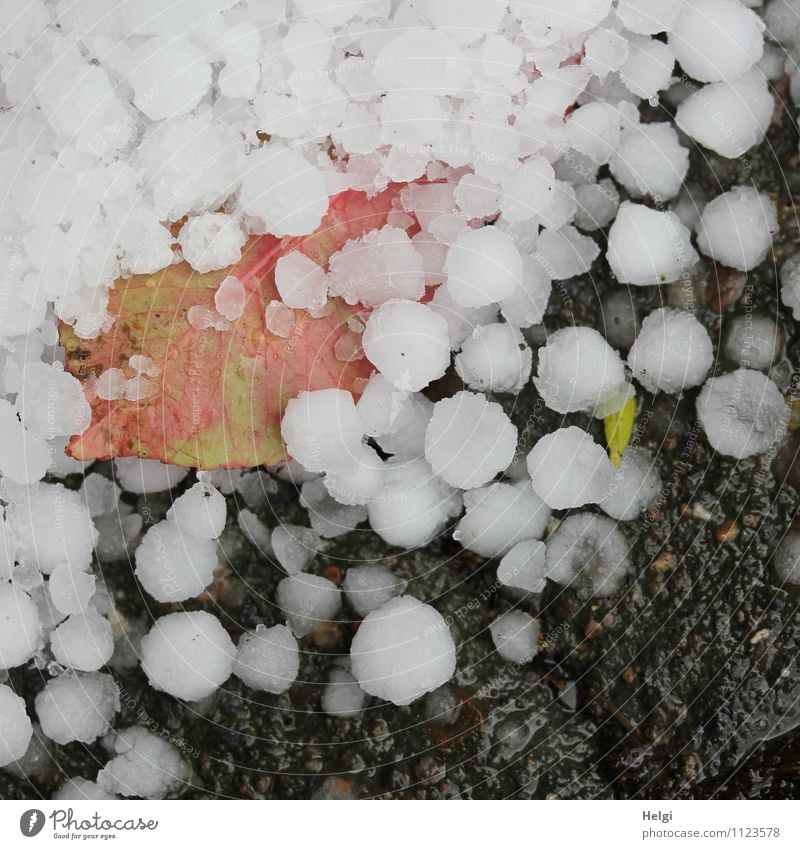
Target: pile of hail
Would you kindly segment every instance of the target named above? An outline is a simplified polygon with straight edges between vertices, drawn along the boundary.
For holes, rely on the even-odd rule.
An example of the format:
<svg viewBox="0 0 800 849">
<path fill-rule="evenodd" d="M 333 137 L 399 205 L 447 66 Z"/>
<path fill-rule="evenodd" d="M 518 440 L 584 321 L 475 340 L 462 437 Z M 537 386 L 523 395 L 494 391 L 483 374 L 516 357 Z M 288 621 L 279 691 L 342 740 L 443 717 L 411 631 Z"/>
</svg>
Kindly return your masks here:
<svg viewBox="0 0 800 849">
<path fill-rule="evenodd" d="M 137 663 L 152 688 L 185 702 L 207 701 L 232 677 L 276 697 L 293 685 L 321 627 L 351 621 L 353 637 L 320 686 L 320 710 L 346 721 L 378 699 L 405 706 L 458 675 L 455 637 L 421 580 L 408 587 L 384 563 L 361 563 L 332 574 L 320 556 L 329 540 L 367 526 L 390 546 L 416 549 L 444 534 L 495 565 L 505 607 L 490 629 L 499 663 L 527 664 L 539 649 L 538 598 L 549 581 L 591 598 L 625 590 L 637 521 L 663 494 L 656 456 L 625 438 L 642 398 L 690 393 L 711 449 L 738 459 L 775 450 L 787 432 L 789 411 L 771 368 L 782 353 L 783 331 L 769 315 L 731 324 L 723 345 L 710 337 L 689 294 L 712 263 L 733 275 L 751 271 L 768 257 L 779 220 L 773 199 L 747 184 L 699 201 L 686 180 L 693 146 L 733 160 L 763 140 L 775 106 L 769 83 L 788 73 L 797 90 L 798 0 L 721 0 L 200 0 L 196 2 L 25 0 L 6 16 L 0 35 L 0 479 L 0 767 L 27 776 L 60 745 L 101 741 L 109 758 L 94 780 L 72 776 L 57 791 L 58 799 L 175 795 L 193 778 L 182 747 L 143 724 L 121 724 L 119 675 Z M 236 333 L 247 320 L 248 344 L 272 346 L 301 380 L 272 390 L 277 452 L 245 461 L 225 450 L 260 438 L 248 417 L 217 409 L 204 448 L 216 461 L 193 463 L 171 443 L 162 454 L 122 449 L 148 440 L 148 428 L 187 427 L 193 410 L 165 406 L 194 374 L 169 372 L 173 346 L 200 345 L 243 356 Z M 210 587 L 224 554 L 219 538 L 236 531 L 283 571 L 265 621 L 245 629 L 216 609 Z M 159 347 L 134 347 L 124 308 L 128 300 L 163 286 L 170 322 L 181 321 L 182 335 Z M 567 291 L 593 298 L 590 270 L 606 263 L 616 288 L 597 327 L 544 321 Z M 139 627 L 115 607 L 115 589 L 97 564 L 130 557 L 145 605 Z M 278 477 L 295 484 L 308 524 L 269 524 L 259 507 Z M 800 316 L 800 264 L 788 260 L 781 276 L 783 302 Z M 533 399 L 559 426 L 534 425 L 523 441 L 513 417 Z M 664 304 L 636 322 L 629 287 L 652 287 Z M 241 272 L 252 244 L 270 245 L 269 265 Z M 171 506 L 158 521 L 135 505 L 160 492 Z M 15 669 L 40 669 L 40 690 L 21 692 Z M 199 363 L 202 391 L 223 379 L 214 364 Z M 783 574 L 798 582 L 797 545 L 781 560 Z M 77 369 L 103 342 L 106 368 Z M 86 449 L 105 425 L 115 450 Z M 610 454 L 598 434 L 598 419 L 613 424 Z M 306 364 L 320 356 L 322 377 Z"/>
</svg>

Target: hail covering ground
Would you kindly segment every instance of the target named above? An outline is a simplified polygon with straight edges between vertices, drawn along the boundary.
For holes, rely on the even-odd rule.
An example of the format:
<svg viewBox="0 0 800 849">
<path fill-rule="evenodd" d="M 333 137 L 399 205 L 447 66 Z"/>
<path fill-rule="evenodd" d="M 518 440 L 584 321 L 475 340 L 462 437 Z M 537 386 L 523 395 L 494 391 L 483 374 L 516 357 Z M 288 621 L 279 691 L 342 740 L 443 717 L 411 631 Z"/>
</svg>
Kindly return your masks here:
<svg viewBox="0 0 800 849">
<path fill-rule="evenodd" d="M 349 657 L 331 665 L 320 708 L 335 719 L 356 716 L 372 696 L 405 706 L 451 679 L 458 663 L 455 640 L 433 600 L 414 597 L 383 565 L 353 565 L 342 582 L 315 573 L 325 543 L 365 522 L 391 546 L 418 548 L 444 532 L 478 556 L 499 558 L 498 582 L 516 598 L 539 593 L 550 580 L 598 597 L 616 593 L 631 571 L 626 529 L 662 490 L 653 457 L 641 446 L 627 450 L 618 469 L 592 435 L 573 424 L 542 434 L 520 455 L 517 429 L 494 395 L 536 390 L 549 410 L 603 418 L 643 391 L 676 395 L 701 385 L 696 411 L 712 447 L 737 459 L 773 450 L 787 432 L 788 409 L 769 373 L 781 332 L 769 318 L 755 324 L 757 360 L 740 352 L 752 344 L 732 327 L 725 349 L 740 369 L 714 374 L 714 342 L 689 309 L 656 309 L 638 326 L 623 318 L 605 335 L 580 325 L 537 335 L 554 285 L 587 272 L 602 250 L 621 288 L 690 281 L 707 260 L 746 272 L 765 260 L 778 225 L 774 201 L 746 185 L 714 197 L 699 211 L 681 195 L 692 143 L 735 158 L 763 139 L 774 107 L 768 84 L 784 67 L 764 46 L 763 19 L 739 0 L 511 0 L 334 3 L 321 0 L 186 3 L 28 0 L 6 18 L 0 36 L 0 172 L 6 191 L 0 223 L 2 319 L 0 323 L 0 468 L 3 504 L 0 561 L 0 671 L 35 663 L 49 679 L 28 704 L 0 683 L 0 766 L 23 762 L 37 728 L 54 744 L 103 742 L 109 758 L 94 780 L 68 778 L 56 798 L 161 797 L 179 792 L 192 775 L 178 749 L 144 727 L 116 727 L 121 693 L 106 665 L 128 635 L 92 558 L 134 556 L 136 578 L 149 601 L 178 604 L 204 596 L 219 564 L 218 537 L 232 523 L 286 572 L 273 601 L 283 622 L 242 631 L 207 609 L 166 613 L 136 640 L 136 659 L 153 688 L 189 702 L 210 698 L 234 674 L 252 689 L 281 694 L 298 678 L 300 643 L 343 614 L 359 622 Z M 264 332 L 288 338 L 299 310 L 318 317 L 332 297 L 360 307 L 335 353 L 339 359 L 367 359 L 374 373 L 354 393 L 336 386 L 288 398 L 281 426 L 288 462 L 268 471 L 296 483 L 310 524 L 269 528 L 242 502 L 270 476 L 197 473 L 145 459 L 116 458 L 112 478 L 64 456 L 65 443 L 89 425 L 91 400 L 146 402 L 163 391 L 159 364 L 132 350 L 126 364 L 81 383 L 64 369 L 57 322 L 88 340 L 113 330 L 108 291 L 121 276 L 156 273 L 183 260 L 200 274 L 234 265 L 252 234 L 302 238 L 317 230 L 332 197 L 350 188 L 373 197 L 392 183 L 405 183 L 384 225 L 345 242 L 324 267 L 297 250 L 277 259 L 277 299 L 266 307 Z M 511 610 L 490 627 L 499 663 L 528 664 L 538 651 L 539 623 L 524 610 Z M 247 290 L 236 276 L 226 276 L 209 307 L 191 306 L 187 320 L 197 333 L 229 334 L 243 313 Z M 123 494 L 180 491 L 164 520 L 146 527 Z M 790 259 L 780 271 L 783 302 L 800 316 L 800 264 Z M 774 33 L 796 32 L 795 4 L 771 0 L 764 14 Z M 641 123 L 639 105 L 669 95 L 678 109 L 674 122 Z M 799 543 L 791 537 L 775 563 L 781 580 L 798 583 Z M 583 509 L 551 525 L 552 510 Z M 454 372 L 468 388 L 439 382 Z"/>
</svg>

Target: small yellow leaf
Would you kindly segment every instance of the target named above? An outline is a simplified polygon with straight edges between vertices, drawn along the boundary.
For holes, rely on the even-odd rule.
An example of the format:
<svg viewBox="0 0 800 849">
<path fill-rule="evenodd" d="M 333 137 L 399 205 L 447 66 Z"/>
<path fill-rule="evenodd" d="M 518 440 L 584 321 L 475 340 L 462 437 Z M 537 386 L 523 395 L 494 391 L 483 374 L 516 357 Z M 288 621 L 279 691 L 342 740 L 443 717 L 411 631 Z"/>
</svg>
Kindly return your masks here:
<svg viewBox="0 0 800 849">
<path fill-rule="evenodd" d="M 604 418 L 604 428 L 608 449 L 610 461 L 616 468 L 620 468 L 622 455 L 631 438 L 636 414 L 636 399 L 634 395 L 618 410 Z"/>
</svg>

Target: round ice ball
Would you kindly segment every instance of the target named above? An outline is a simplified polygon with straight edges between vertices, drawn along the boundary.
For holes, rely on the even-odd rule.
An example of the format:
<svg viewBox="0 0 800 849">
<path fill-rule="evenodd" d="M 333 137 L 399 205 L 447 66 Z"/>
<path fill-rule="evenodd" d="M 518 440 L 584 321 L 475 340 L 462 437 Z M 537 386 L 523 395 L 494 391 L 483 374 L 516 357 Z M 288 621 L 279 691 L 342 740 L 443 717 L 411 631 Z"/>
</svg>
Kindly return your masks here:
<svg viewBox="0 0 800 849">
<path fill-rule="evenodd" d="M 281 432 L 289 454 L 309 472 L 331 471 L 345 467 L 359 455 L 364 428 L 357 412 L 351 393 L 338 389 L 327 389 L 300 393 L 287 404 L 281 424 Z"/>
<path fill-rule="evenodd" d="M 177 748 L 157 734 L 145 727 L 133 726 L 114 734 L 113 741 L 113 757 L 97 775 L 97 784 L 107 792 L 129 797 L 133 796 L 149 799 L 161 799 L 173 792 L 189 781 L 191 770 Z"/>
<path fill-rule="evenodd" d="M 62 745 L 75 741 L 89 745 L 109 730 L 115 713 L 119 710 L 119 689 L 110 674 L 96 673 L 66 673 L 49 681 L 43 690 L 36 696 L 35 707 L 37 716 L 44 734 L 55 742 Z"/>
<path fill-rule="evenodd" d="M 63 665 L 79 670 L 89 672 L 98 670 L 110 660 L 114 649 L 114 643 L 111 625 L 107 619 L 91 610 L 85 614 L 72 614 L 52 632 L 50 640 L 52 652 L 56 660 Z"/>
<path fill-rule="evenodd" d="M 785 343 L 785 337 L 782 329 L 770 316 L 749 313 L 737 316 L 731 322 L 725 334 L 724 353 L 735 365 L 767 372 L 781 354 Z"/>
<path fill-rule="evenodd" d="M 618 353 L 611 348 L 599 332 L 590 327 L 567 327 L 559 330 L 549 336 L 546 345 L 539 350 L 538 376 L 533 381 L 546 406 L 560 413 L 593 410 L 610 396 L 619 391 L 625 382 L 624 365 Z"/>
<path fill-rule="evenodd" d="M 444 618 L 432 607 L 410 596 L 401 596 L 391 600 L 369 614 L 362 622 L 352 642 L 351 649 L 352 672 L 363 691 L 398 705 L 406 705 L 448 681 L 454 673 L 456 662 L 454 642 Z"/>
<path fill-rule="evenodd" d="M 554 509 L 567 509 L 601 501 L 607 492 L 613 478 L 613 468 L 603 448 L 595 442 L 589 434 L 577 427 L 571 426 L 547 434 L 537 441 L 527 458 L 527 465 L 534 491 L 544 502 Z"/>
<path fill-rule="evenodd" d="M 601 597 L 613 595 L 618 589 L 630 569 L 629 547 L 627 541 L 615 522 L 606 517 L 587 513 L 575 513 L 564 519 L 547 542 L 546 564 L 548 577 L 560 584 L 573 586 L 586 595 Z"/>
<path fill-rule="evenodd" d="M 0 669 L 9 669 L 27 662 L 42 645 L 42 629 L 39 615 L 35 604 L 25 592 L 10 584 L 2 584 L 0 588 Z"/>
<path fill-rule="evenodd" d="M 800 588 L 800 531 L 790 531 L 783 538 L 774 553 L 772 560 L 773 567 L 781 583 L 794 585 Z"/>
<path fill-rule="evenodd" d="M 539 622 L 528 614 L 521 611 L 510 611 L 496 618 L 490 625 L 490 632 L 496 649 L 501 658 L 511 663 L 524 664 L 530 662 L 538 650 L 538 640 L 540 629 Z"/>
<path fill-rule="evenodd" d="M 458 488 L 469 489 L 483 485 L 508 467 L 513 458 L 517 442 L 517 430 L 499 404 L 487 400 L 484 396 L 461 390 L 451 397 L 436 403 L 426 433 L 425 456 L 431 467 L 446 483 Z"/>
<path fill-rule="evenodd" d="M 10 687 L 0 683 L 0 768 L 19 759 L 25 754 L 32 735 L 32 725 L 26 712 L 24 700 L 13 692 Z"/>
<path fill-rule="evenodd" d="M 446 321 L 429 307 L 412 301 L 392 300 L 375 309 L 368 319 L 362 338 L 363 349 L 370 362 L 398 389 L 409 391 L 420 391 L 432 381 L 442 376 L 450 362 L 450 346 Z"/>
<path fill-rule="evenodd" d="M 498 482 L 467 491 L 464 495 L 465 514 L 458 525 L 452 537 L 464 547 L 484 557 L 502 556 L 521 540 L 541 538 L 546 528 L 552 511 L 533 490 L 530 480 L 526 477 L 516 483 Z"/>
<path fill-rule="evenodd" d="M 167 513 L 167 519 L 172 521 L 185 533 L 198 538 L 208 540 L 218 538 L 225 526 L 226 516 L 226 504 L 224 496 L 215 487 L 204 481 L 200 481 L 175 500 Z"/>
<path fill-rule="evenodd" d="M 230 638 L 216 617 L 204 611 L 174 613 L 161 617 L 141 642 L 141 665 L 152 686 L 177 698 L 194 701 L 207 697 L 217 690 L 230 676 L 234 662 L 235 650 Z"/>
<path fill-rule="evenodd" d="M 522 277 L 523 267 L 522 258 L 512 238 L 497 227 L 485 227 L 477 229 L 466 229 L 449 249 L 445 262 L 447 277 L 446 287 L 456 301 L 468 307 L 478 307 L 501 301 L 511 296 Z"/>
<path fill-rule="evenodd" d="M 150 527 L 135 552 L 136 567 L 135 572 L 137 579 L 151 596 L 161 602 L 180 602 L 197 596 L 213 581 L 213 574 L 218 562 L 215 542 L 209 539 L 202 539 L 183 532 L 177 524 L 170 520 L 164 520 Z"/>
<path fill-rule="evenodd" d="M 281 693 L 288 689 L 296 678 L 299 668 L 299 651 L 297 641 L 287 626 L 277 625 L 269 628 L 259 625 L 255 630 L 243 634 L 239 641 L 233 666 L 233 673 L 250 687 L 275 694 Z"/>
<path fill-rule="evenodd" d="M 697 400 L 697 413 L 710 444 L 719 453 L 740 459 L 767 451 L 781 439 L 786 431 L 789 412 L 783 396 L 775 384 L 761 372 L 742 368 L 731 373 L 708 379 Z"/>
<path fill-rule="evenodd" d="M 359 616 L 363 617 L 404 591 L 407 582 L 396 577 L 390 568 L 377 565 L 362 565 L 349 568 L 343 584 L 343 588 L 348 601 Z"/>
<path fill-rule="evenodd" d="M 650 392 L 662 391 L 671 394 L 679 393 L 684 389 L 700 385 L 705 379 L 713 364 L 714 355 L 711 339 L 706 329 L 690 311 L 668 308 L 653 310 L 644 320 L 638 336 L 629 353 L 628 363 L 635 378 Z"/>
<path fill-rule="evenodd" d="M 455 358 L 455 367 L 458 374 L 472 390 L 488 392 L 520 392 L 531 374 L 532 353 L 518 329 L 505 322 L 476 327 L 471 336 L 464 341 L 460 352 Z"/>
<path fill-rule="evenodd" d="M 743 271 L 749 271 L 763 261 L 772 244 L 772 238 L 778 228 L 777 212 L 774 202 L 766 195 L 749 186 L 737 186 L 733 190 L 724 193 L 711 200 L 704 208 L 697 226 L 697 244 L 702 252 L 725 265 Z"/>
<path fill-rule="evenodd" d="M 305 636 L 325 622 L 332 621 L 341 608 L 341 594 L 339 588 L 331 581 L 320 576 L 299 573 L 285 578 L 278 584 L 276 599 L 277 605 L 283 612 L 294 634 L 299 637 Z"/>
</svg>

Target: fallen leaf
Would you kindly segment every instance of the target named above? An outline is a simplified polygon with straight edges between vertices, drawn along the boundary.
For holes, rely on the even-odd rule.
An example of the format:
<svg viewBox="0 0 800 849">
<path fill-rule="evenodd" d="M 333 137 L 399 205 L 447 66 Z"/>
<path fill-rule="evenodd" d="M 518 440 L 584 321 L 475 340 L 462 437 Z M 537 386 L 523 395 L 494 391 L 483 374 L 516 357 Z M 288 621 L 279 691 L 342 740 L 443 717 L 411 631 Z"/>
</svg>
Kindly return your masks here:
<svg viewBox="0 0 800 849">
<path fill-rule="evenodd" d="M 245 247 L 241 261 L 229 268 L 199 275 L 184 261 L 152 275 L 139 275 L 117 281 L 110 294 L 108 312 L 115 319 L 110 330 L 92 339 L 81 339 L 69 325 L 60 324 L 60 341 L 66 352 L 66 368 L 83 382 L 93 415 L 88 429 L 71 439 L 66 453 L 79 460 L 135 456 L 204 469 L 243 467 L 277 463 L 287 457 L 280 433 L 280 420 L 286 403 L 301 391 L 339 387 L 359 395 L 360 386 L 373 370 L 367 360 L 339 361 L 334 346 L 347 331 L 347 319 L 367 312 L 335 298 L 329 301 L 323 315 L 312 319 L 306 311 L 296 310 L 294 328 L 285 339 L 269 332 L 265 325 L 265 306 L 278 297 L 273 274 L 278 257 L 298 249 L 322 266 L 347 241 L 384 225 L 403 184 L 395 184 L 372 198 L 351 189 L 331 199 L 328 212 L 317 231 L 310 236 L 279 239 L 270 235 L 251 238 Z M 92 393 L 95 380 L 109 368 L 118 368 L 135 377 L 128 360 L 135 355 L 147 356 L 159 368 L 158 375 L 147 379 L 157 383 L 157 391 L 141 401 L 99 399 Z M 225 330 L 193 328 L 186 315 L 191 307 L 200 306 L 214 312 L 214 293 L 226 276 L 238 277 L 247 292 L 244 312 Z"/>
</svg>

